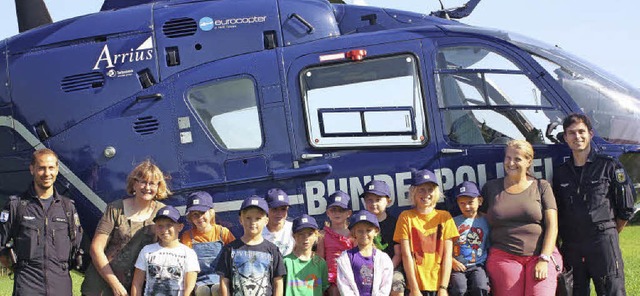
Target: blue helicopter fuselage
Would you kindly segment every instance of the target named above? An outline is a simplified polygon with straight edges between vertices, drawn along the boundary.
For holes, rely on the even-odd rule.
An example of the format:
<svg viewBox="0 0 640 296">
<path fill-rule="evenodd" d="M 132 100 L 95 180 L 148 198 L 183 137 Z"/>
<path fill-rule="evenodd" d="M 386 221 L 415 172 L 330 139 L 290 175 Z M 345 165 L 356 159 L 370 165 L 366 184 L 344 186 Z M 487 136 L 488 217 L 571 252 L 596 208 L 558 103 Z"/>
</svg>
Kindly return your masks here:
<svg viewBox="0 0 640 296">
<path fill-rule="evenodd" d="M 352 209 L 364 208 L 358 197 L 368 180 L 385 180 L 392 188 L 392 213 L 411 206 L 407 196 L 411 170 L 427 168 L 436 171 L 445 195 L 456 185 L 468 179 L 482 184 L 504 174 L 502 161 L 505 140 L 519 138 L 530 140 L 535 148 L 534 171 L 537 177 L 551 179 L 554 166 L 564 162 L 570 151 L 561 143 L 559 121 L 570 112 L 584 112 L 604 123 L 593 145 L 638 167 L 640 132 L 628 127 L 638 123 L 639 92 L 600 83 L 601 77 L 588 71 L 579 62 L 563 65 L 563 54 L 520 42 L 505 32 L 473 28 L 462 23 L 416 13 L 379 8 L 334 4 L 320 0 L 222 0 L 218 1 L 164 1 L 105 11 L 50 24 L 0 41 L 0 195 L 4 198 L 23 191 L 31 180 L 28 167 L 32 150 L 48 146 L 59 154 L 61 167 L 56 188 L 75 199 L 84 226 L 91 234 L 107 203 L 125 197 L 126 176 L 137 163 L 150 158 L 171 177 L 169 184 L 174 194 L 166 203 L 184 207 L 187 193 L 201 189 L 213 194 L 219 222 L 238 233 L 237 211 L 243 198 L 253 194 L 262 195 L 271 187 L 282 187 L 292 198 L 291 216 L 308 213 L 324 220 L 327 196 L 339 188 L 353 196 Z M 640 172 L 631 175 L 637 184 Z"/>
</svg>

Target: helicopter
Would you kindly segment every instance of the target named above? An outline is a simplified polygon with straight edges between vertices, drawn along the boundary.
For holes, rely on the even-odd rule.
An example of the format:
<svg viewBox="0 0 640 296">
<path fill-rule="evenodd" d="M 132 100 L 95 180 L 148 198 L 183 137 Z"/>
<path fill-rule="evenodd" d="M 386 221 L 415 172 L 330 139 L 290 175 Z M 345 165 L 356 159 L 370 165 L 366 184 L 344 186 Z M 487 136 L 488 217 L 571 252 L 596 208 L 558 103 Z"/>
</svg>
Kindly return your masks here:
<svg viewBox="0 0 640 296">
<path fill-rule="evenodd" d="M 15 1 L 22 33 L 0 42 L 0 199 L 19 193 L 31 182 L 28 167 L 33 150 L 47 147 L 59 153 L 60 167 L 56 189 L 74 200 L 89 238 L 108 203 L 125 196 L 126 175 L 142 160 L 151 159 L 170 176 L 169 186 L 174 194 L 166 202 L 184 210 L 187 194 L 201 189 L 212 194 L 219 223 L 237 233 L 240 229 L 236 216 L 242 200 L 251 195 L 264 195 L 269 188 L 280 187 L 291 197 L 290 217 L 308 213 L 323 222 L 327 196 L 339 188 L 357 198 L 369 180 L 384 180 L 392 190 L 391 211 L 396 213 L 410 206 L 408 193 L 412 170 L 433 169 L 445 194 L 467 179 L 482 185 L 488 180 L 504 175 L 502 157 L 506 141 L 523 138 L 532 143 L 536 152 L 533 169 L 536 177 L 552 179 L 553 167 L 563 162 L 571 153 L 562 142 L 562 118 L 573 112 L 585 112 L 595 123 L 593 146 L 622 161 L 635 185 L 640 183 L 640 90 L 557 47 L 504 31 L 471 26 L 458 21 L 471 13 L 479 0 L 451 9 L 441 9 L 428 14 L 384 8 L 334 3 L 323 0 L 189 0 L 151 1 L 106 0 L 100 12 L 52 23 L 43 1 Z M 351 206 L 355 212 L 363 207 L 362 201 L 353 197 Z"/>
</svg>

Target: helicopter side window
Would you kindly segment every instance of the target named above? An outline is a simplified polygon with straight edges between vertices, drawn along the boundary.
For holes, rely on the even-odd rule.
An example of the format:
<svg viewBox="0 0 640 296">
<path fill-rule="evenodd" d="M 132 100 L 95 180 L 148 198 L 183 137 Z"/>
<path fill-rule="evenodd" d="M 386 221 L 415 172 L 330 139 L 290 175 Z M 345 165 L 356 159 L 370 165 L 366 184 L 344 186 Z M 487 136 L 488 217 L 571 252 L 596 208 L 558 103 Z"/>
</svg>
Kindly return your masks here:
<svg viewBox="0 0 640 296">
<path fill-rule="evenodd" d="M 558 122 L 563 116 L 560 111 L 555 110 L 552 104 L 519 67 L 501 54 L 480 46 L 454 46 L 440 49 L 436 57 L 436 88 L 440 110 L 443 115 L 443 122 L 448 141 L 455 145 L 504 144 L 512 139 L 523 139 L 535 144 L 552 143 L 556 142 L 555 135 L 546 135 L 542 132 L 552 123 Z"/>
<path fill-rule="evenodd" d="M 310 143 L 315 147 L 391 146 L 423 145 L 425 141 L 425 116 L 416 59 L 413 55 L 404 54 L 398 56 L 370 59 L 356 63 L 352 62 L 308 68 L 301 72 L 300 79 L 304 102 Z"/>
<path fill-rule="evenodd" d="M 259 148 L 262 144 L 261 126 L 257 106 L 256 87 L 251 79 L 244 77 L 207 83 L 193 88 L 188 92 L 187 99 L 216 142 L 225 149 L 232 150 L 243 150 Z"/>
</svg>

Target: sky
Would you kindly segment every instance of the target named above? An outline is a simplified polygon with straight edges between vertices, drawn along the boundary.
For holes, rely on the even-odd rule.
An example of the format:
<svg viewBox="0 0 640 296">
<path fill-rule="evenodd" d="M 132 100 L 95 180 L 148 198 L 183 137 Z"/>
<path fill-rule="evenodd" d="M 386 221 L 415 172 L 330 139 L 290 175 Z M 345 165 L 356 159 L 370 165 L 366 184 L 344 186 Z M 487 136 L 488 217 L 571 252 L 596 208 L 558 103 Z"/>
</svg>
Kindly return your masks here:
<svg viewBox="0 0 640 296">
<path fill-rule="evenodd" d="M 638 30 L 640 26 L 640 0 L 598 1 L 590 0 L 485 0 L 480 2 L 472 14 L 461 22 L 477 26 L 500 29 L 521 34 L 550 44 L 557 45 L 567 51 L 587 60 L 626 81 L 636 88 L 640 88 L 640 38 Z M 96 12 L 100 9 L 103 0 L 47 0 L 46 3 L 54 21 Z M 398 8 L 422 12 L 428 12 L 439 8 L 439 2 L 435 0 L 347 0 L 351 1 L 366 1 L 375 6 L 392 4 Z M 4 0 L 0 7 L 0 40 L 16 35 L 18 31 L 13 0 Z M 442 0 L 445 7 L 456 7 L 467 0 Z"/>
</svg>

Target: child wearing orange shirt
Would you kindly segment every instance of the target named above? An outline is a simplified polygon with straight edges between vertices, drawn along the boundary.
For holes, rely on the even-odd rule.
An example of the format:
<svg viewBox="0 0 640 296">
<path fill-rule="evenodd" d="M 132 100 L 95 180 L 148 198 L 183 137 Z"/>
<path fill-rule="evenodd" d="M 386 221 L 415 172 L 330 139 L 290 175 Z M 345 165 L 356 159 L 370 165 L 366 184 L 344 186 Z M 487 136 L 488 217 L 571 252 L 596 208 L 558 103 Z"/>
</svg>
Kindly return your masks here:
<svg viewBox="0 0 640 296">
<path fill-rule="evenodd" d="M 435 174 L 428 170 L 421 170 L 414 173 L 412 177 L 412 185 L 409 193 L 414 207 L 401 213 L 399 217 L 394 234 L 394 240 L 401 245 L 402 260 L 406 277 L 407 289 L 411 291 L 409 295 L 446 296 L 452 268 L 453 239 L 457 238 L 459 234 L 454 221 L 448 212 L 434 209 L 441 195 Z"/>
<path fill-rule="evenodd" d="M 215 219 L 215 212 L 211 195 L 206 192 L 198 191 L 190 194 L 188 198 L 187 213 L 187 220 L 191 224 L 192 228 L 184 232 L 180 238 L 180 242 L 189 247 L 193 248 L 197 255 L 201 271 L 198 275 L 195 291 L 195 296 L 206 295 L 211 295 L 219 290 L 219 275 L 214 272 L 217 262 L 217 258 L 223 246 L 235 240 L 235 238 L 228 228 L 216 224 Z"/>
</svg>

